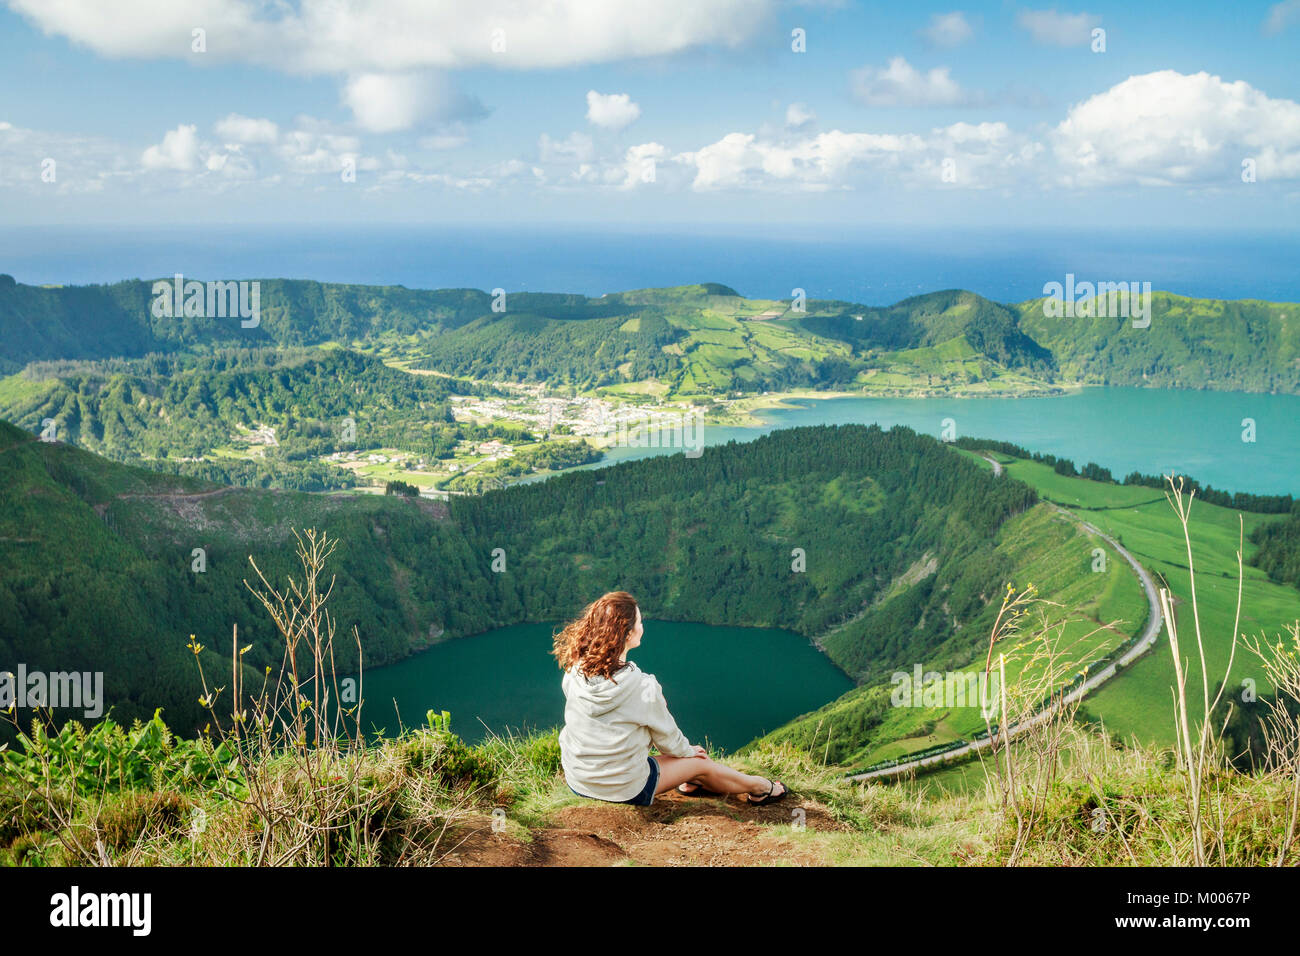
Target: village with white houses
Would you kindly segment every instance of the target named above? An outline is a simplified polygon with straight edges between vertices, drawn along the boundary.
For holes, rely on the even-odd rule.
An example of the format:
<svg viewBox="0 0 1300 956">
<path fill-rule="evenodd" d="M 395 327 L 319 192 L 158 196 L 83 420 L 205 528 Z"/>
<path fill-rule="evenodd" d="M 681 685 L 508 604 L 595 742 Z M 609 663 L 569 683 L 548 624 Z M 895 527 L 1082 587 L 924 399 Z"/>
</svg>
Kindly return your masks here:
<svg viewBox="0 0 1300 956">
<path fill-rule="evenodd" d="M 500 438 L 461 442 L 452 458 L 440 459 L 395 449 L 340 450 L 321 459 L 354 472 L 369 485 L 361 490 L 378 491 L 388 479 L 416 484 L 422 495 L 440 497 L 456 493 L 452 479 L 514 458 L 521 450 L 535 447 L 542 442 L 583 442 L 599 449 L 622 445 L 636 447 L 679 446 L 690 450 L 699 443 L 703 412 L 686 402 L 648 404 L 581 394 L 569 395 L 548 393 L 543 385 L 491 382 L 501 394 L 489 396 L 452 395 L 450 399 L 455 421 L 468 424 L 525 426 L 533 442 L 513 442 Z"/>
</svg>

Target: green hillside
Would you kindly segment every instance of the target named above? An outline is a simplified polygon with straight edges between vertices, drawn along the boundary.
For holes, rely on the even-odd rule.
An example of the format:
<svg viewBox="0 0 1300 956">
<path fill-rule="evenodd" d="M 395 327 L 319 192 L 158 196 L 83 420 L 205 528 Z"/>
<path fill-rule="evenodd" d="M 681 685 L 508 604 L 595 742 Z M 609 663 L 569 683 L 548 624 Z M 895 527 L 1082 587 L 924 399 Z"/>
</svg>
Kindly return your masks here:
<svg viewBox="0 0 1300 956">
<path fill-rule="evenodd" d="M 724 285 L 706 284 L 615 293 L 595 298 L 569 294 L 507 293 L 500 297 L 476 290 L 418 290 L 273 279 L 260 280 L 260 322 L 244 329 L 238 318 L 154 316 L 151 282 L 138 280 L 98 286 L 45 288 L 22 285 L 0 276 L 0 373 L 15 373 L 33 361 L 104 359 L 166 353 L 336 345 L 373 352 L 387 361 L 459 376 L 595 389 L 651 382 L 672 398 L 793 389 L 848 389 L 876 393 L 1020 394 L 1080 383 L 1300 392 L 1300 337 L 1296 304 L 1192 299 L 1163 292 L 1154 292 L 1150 327 L 1135 329 L 1128 318 L 1048 318 L 1041 300 L 1007 306 L 961 290 L 936 291 L 881 308 L 828 300 L 748 300 Z"/>
<path fill-rule="evenodd" d="M 701 460 L 668 459 L 622 464 L 597 481 L 590 473 L 450 503 L 298 493 L 355 486 L 362 467 L 343 468 L 340 453 L 374 450 L 369 478 L 475 492 L 526 473 L 588 462 L 599 453 L 583 442 L 551 442 L 525 427 L 455 420 L 452 396 L 501 396 L 488 379 L 660 398 L 796 388 L 1018 392 L 1076 381 L 1299 391 L 1292 305 L 1155 296 L 1151 327 L 1135 330 L 1127 319 L 1047 319 L 1041 301 L 1008 307 L 959 290 L 931 293 L 878 309 L 845 302 L 750 300 L 717 283 L 588 296 L 415 290 L 266 279 L 258 327 L 244 330 L 236 319 L 158 318 L 150 307 L 151 282 L 43 289 L 0 280 L 0 338 L 8 377 L 0 380 L 0 414 L 21 427 L 4 431 L 0 659 L 93 661 L 117 647 L 134 648 L 108 685 L 124 716 L 146 715 L 161 701 L 184 727 L 195 717 L 183 636 L 198 632 L 210 647 L 255 608 L 243 582 L 251 553 L 273 574 L 292 565 L 292 528 L 324 527 L 341 540 L 337 607 L 344 629 L 359 626 L 370 664 L 394 660 L 431 640 L 568 615 L 598 589 L 631 588 L 667 620 L 790 627 L 813 640 L 862 687 L 774 736 L 803 744 L 835 727 L 829 746 L 846 764 L 875 761 L 969 735 L 969 715 L 885 711 L 881 693 L 895 667 L 921 660 L 938 670 L 969 667 L 1006 581 L 1027 582 L 1094 624 L 1123 623 L 1089 650 L 1100 656 L 1139 626 L 1146 607 L 1118 561 L 1103 575 L 1081 573 L 1096 541 L 1043 506 L 1017 480 L 993 482 L 983 461 L 901 429 L 802 429 L 711 451 Z M 1160 490 L 1077 478 L 1074 469 L 1005 456 L 1009 474 L 1121 540 L 1177 590 L 1187 586 Z M 1294 610 L 1295 526 L 1247 514 L 1249 625 L 1274 626 Z M 1125 735 L 1146 733 L 1149 694 L 1169 676 L 1148 658 L 1088 700 L 1088 710 Z M 1207 505 L 1208 573 L 1222 578 L 1236 535 L 1236 513 Z M 476 447 L 491 438 L 515 445 L 514 458 L 491 460 Z M 1226 627 L 1219 586 L 1209 582 L 1208 621 Z M 494 547 L 512 555 L 509 576 L 488 569 Z M 57 420 L 59 444 L 34 441 L 44 419 Z M 454 457 L 464 471 L 414 471 Z M 190 571 L 193 549 L 205 549 L 207 570 Z M 161 473 L 113 465 L 86 450 Z M 797 548 L 807 569 L 791 571 Z"/>
<path fill-rule="evenodd" d="M 1297 863 L 1292 779 L 1229 765 L 1211 753 L 1204 780 L 1165 751 L 1140 741 L 1121 744 L 1098 724 L 1062 718 L 1055 731 L 1018 737 L 999 759 L 957 768 L 978 783 L 953 794 L 935 781 L 853 784 L 817 740 L 764 739 L 725 760 L 751 773 L 782 780 L 792 795 L 776 806 L 753 808 L 733 798 L 690 799 L 667 792 L 649 810 L 584 800 L 565 786 L 555 730 L 468 745 L 434 712 L 393 738 L 285 746 L 279 738 L 235 747 L 222 728 L 185 740 L 157 716 L 128 726 L 110 720 L 17 739 L 0 757 L 0 865 L 592 866 L 605 865 L 1165 865 L 1293 866 Z M 154 704 L 167 698 L 173 668 L 194 666 L 183 637 L 150 643 L 176 595 L 147 550 L 166 555 L 184 529 L 211 531 L 275 562 L 288 524 L 313 517 L 365 542 L 330 561 L 326 572 L 355 580 L 359 550 L 390 560 L 404 549 L 398 538 L 437 527 L 475 543 L 469 552 L 439 551 L 428 564 L 452 566 L 457 585 L 495 603 L 473 548 L 519 529 L 509 548 L 525 545 L 531 514 L 544 516 L 533 532 L 562 534 L 522 563 L 575 578 L 562 542 L 565 498 L 588 532 L 619 535 L 613 515 L 640 515 L 632 530 L 643 535 L 665 520 L 668 534 L 644 551 L 618 538 L 624 558 L 686 560 L 685 578 L 707 568 L 690 562 L 692 536 L 715 564 L 723 555 L 691 509 L 721 509 L 707 488 L 746 498 L 744 511 L 715 512 L 748 528 L 761 545 L 733 555 L 772 587 L 762 551 L 838 521 L 850 531 L 824 536 L 821 549 L 845 567 L 848 543 L 868 554 L 880 543 L 860 534 L 902 509 L 901 523 L 934 524 L 925 506 L 950 495 L 971 519 L 940 519 L 942 539 L 914 537 L 869 580 L 801 579 L 811 609 L 838 584 L 875 609 L 953 573 L 948 561 L 930 561 L 953 537 L 975 567 L 1003 561 L 1051 594 L 1102 622 L 1132 610 L 1131 577 L 1079 568 L 1092 537 L 1012 477 L 992 477 L 986 461 L 902 429 L 815 428 L 776 433 L 750 445 L 728 445 L 696 461 L 662 458 L 610 468 L 601 486 L 588 473 L 473 499 L 457 515 L 385 498 L 343 502 L 317 495 L 233 490 L 124 467 L 70 447 L 46 444 L 0 422 L 0 561 L 0 667 L 8 663 L 17 639 L 22 659 L 53 652 L 63 668 L 100 666 Z M 999 454 L 1002 464 L 1090 520 L 1127 522 L 1126 544 L 1173 573 L 1179 543 L 1141 497 L 1151 490 L 1068 477 L 1041 463 Z M 1199 505 L 1194 523 L 1203 617 L 1219 616 L 1224 605 L 1219 576 L 1232 516 Z M 1130 690 L 1153 730 L 1175 720 L 1167 696 L 1170 674 L 1134 682 L 1135 666 L 1103 690 Z M 765 595 L 719 592 L 726 580 L 714 579 L 710 612 L 765 613 Z M 915 715 L 894 708 L 896 743 L 876 727 L 875 754 L 915 749 Z M 79 658 L 57 642 L 64 619 L 99 636 Z M 228 674 L 229 659 L 209 646 L 202 659 L 210 675 Z M 831 722 L 857 709 L 860 691 L 823 710 Z M 1224 813 L 1198 831 L 1192 796 Z M 922 715 L 934 733 L 965 730 L 947 715 Z M 1252 601 L 1280 586 L 1253 574 L 1246 587 Z M 274 659 L 277 641 L 257 637 L 249 656 Z M 1294 673 L 1295 635 L 1275 651 Z M 240 619 L 242 636 L 256 632 L 259 610 Z M 903 654 L 933 662 L 936 649 L 917 646 Z M 955 626 L 945 649 L 969 654 Z M 696 493 L 684 474 L 707 467 Z M 1292 519 L 1254 516 L 1259 529 Z M 805 466 L 817 472 L 807 487 L 796 478 Z M 1168 661 L 1163 646 L 1141 664 Z M 131 628 L 111 626 L 132 612 Z M 357 611 L 334 607 L 344 621 Z"/>
<path fill-rule="evenodd" d="M 120 461 L 246 485 L 272 485 L 310 490 L 349 487 L 357 483 L 354 474 L 324 459 L 333 453 L 382 448 L 403 449 L 431 460 L 449 457 L 459 441 L 518 436 L 514 430 L 455 424 L 448 396 L 486 394 L 494 390 L 463 381 L 434 376 L 415 376 L 390 367 L 376 358 L 343 349 L 286 349 L 221 350 L 208 354 L 156 354 L 140 359 L 79 360 L 33 363 L 22 373 L 0 380 L 0 417 L 34 433 L 49 419 L 57 424 L 56 438 Z"/>
<path fill-rule="evenodd" d="M 993 548 L 1010 581 L 1022 588 L 1032 584 L 1040 597 L 1056 604 L 1045 620 L 1064 623 L 1059 648 L 1080 662 L 1100 660 L 1144 626 L 1148 607 L 1137 578 L 1116 555 L 1099 574 L 1092 571 L 1094 548 L 1110 549 L 1103 542 L 1044 503 L 1001 525 Z M 891 695 L 897 685 L 875 671 L 875 679 L 762 738 L 767 744 L 787 743 L 824 752 L 830 761 L 859 768 L 972 737 L 987 729 L 978 706 L 891 706 Z M 953 639 L 948 647 L 917 661 L 926 672 L 958 671 L 979 675 L 984 669 L 990 620 L 979 620 L 982 631 Z M 897 628 L 898 620 L 927 620 L 937 609 L 919 606 L 917 598 L 926 591 L 926 580 L 896 588 L 897 594 L 879 609 L 878 631 Z M 1010 680 L 1017 670 L 1014 654 Z"/>
<path fill-rule="evenodd" d="M 1045 317 L 1042 299 L 1020 305 L 1020 328 L 1053 354 L 1062 378 L 1089 384 L 1290 393 L 1300 392 L 1300 305 L 1254 300 L 1228 301 L 1190 298 L 1166 292 L 1152 292 L 1150 327 L 1134 329 L 1131 318 Z"/>
<path fill-rule="evenodd" d="M 246 587 L 249 555 L 275 581 L 293 567 L 293 530 L 316 526 L 339 540 L 333 605 L 341 634 L 359 628 L 368 666 L 394 660 L 429 643 L 514 623 L 565 618 L 602 591 L 626 587 L 661 619 L 789 628 L 824 642 L 830 658 L 855 677 L 885 673 L 918 659 L 969 659 L 1013 563 L 992 544 L 1003 524 L 1034 504 L 1033 492 L 1023 484 L 994 479 L 961 452 L 904 428 L 825 426 L 779 431 L 753 442 L 709 448 L 699 460 L 678 455 L 626 462 L 600 472 L 572 472 L 541 483 L 440 503 L 418 498 L 324 495 L 220 486 L 122 466 L 68 445 L 42 442 L 8 424 L 0 427 L 0 667 L 21 661 L 32 668 L 102 670 L 120 718 L 144 716 L 163 705 L 175 726 L 188 729 L 198 719 L 189 634 L 209 648 L 228 648 L 232 623 L 253 648 L 243 660 L 255 672 L 271 663 L 272 634 Z M 919 562 L 936 567 L 912 603 L 891 601 L 893 584 Z M 893 620 L 915 604 L 931 610 L 925 622 Z M 491 570 L 495 548 L 509 556 L 506 574 Z M 356 665 L 346 641 L 338 650 L 341 666 Z M 195 548 L 204 549 L 205 571 L 194 571 Z"/>
<path fill-rule="evenodd" d="M 797 388 L 845 388 L 886 389 L 902 386 L 953 387 L 1006 378 L 1008 387 L 1025 384 L 1027 372 L 1051 375 L 1052 357 L 1017 330 L 1015 311 L 970 293 L 945 292 L 916 297 L 888 308 L 863 307 L 844 302 L 808 300 L 798 312 L 792 302 L 746 299 L 721 286 L 690 286 L 607 295 L 590 301 L 592 316 L 585 318 L 503 314 L 479 320 L 449 334 L 430 339 L 424 354 L 429 365 L 458 375 L 570 384 L 590 389 L 653 378 L 663 383 L 672 397 Z"/>
<path fill-rule="evenodd" d="M 256 327 L 243 328 L 239 317 L 154 316 L 152 281 L 130 280 L 107 285 L 38 287 L 14 283 L 10 276 L 0 276 L 0 372 L 12 372 L 33 361 L 60 359 L 93 359 L 213 347 L 258 348 L 365 340 L 459 326 L 490 309 L 490 296 L 475 290 L 409 290 L 402 287 L 355 286 L 304 280 L 262 279 L 260 283 L 260 318 Z"/>
<path fill-rule="evenodd" d="M 1272 580 L 1259 566 L 1259 546 L 1251 540 L 1257 529 L 1271 528 L 1286 519 L 1195 501 L 1192 511 L 1192 552 L 1197 574 L 1198 605 L 1212 684 L 1223 677 L 1229 660 L 1237 600 L 1237 551 L 1244 532 L 1241 634 L 1275 636 L 1283 625 L 1300 617 L 1300 595 L 1294 587 Z M 1173 509 L 1160 489 L 1116 485 L 1062 476 L 1039 462 L 1007 459 L 1007 473 L 1034 486 L 1045 499 L 1060 503 L 1121 542 L 1161 582 L 1177 596 L 1180 633 L 1192 633 L 1187 545 Z M 1173 743 L 1172 725 L 1153 717 L 1154 700 L 1166 700 L 1174 675 L 1166 638 L 1162 636 L 1158 651 L 1140 658 L 1119 677 L 1089 696 L 1083 706 L 1120 738 L 1168 745 Z M 1246 678 L 1253 679 L 1262 694 L 1270 688 L 1255 659 L 1238 650 L 1228 682 L 1238 696 Z M 1200 682 L 1200 665 L 1194 660 L 1189 663 L 1190 682 Z"/>
</svg>

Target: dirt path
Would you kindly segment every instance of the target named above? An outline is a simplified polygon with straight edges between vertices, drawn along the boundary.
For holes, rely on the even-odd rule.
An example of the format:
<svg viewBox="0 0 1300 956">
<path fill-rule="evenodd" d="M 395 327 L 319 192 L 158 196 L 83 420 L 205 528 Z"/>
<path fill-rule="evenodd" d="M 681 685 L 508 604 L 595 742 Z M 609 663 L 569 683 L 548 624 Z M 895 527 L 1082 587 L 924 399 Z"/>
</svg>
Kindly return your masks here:
<svg viewBox="0 0 1300 956">
<path fill-rule="evenodd" d="M 140 493 L 121 493 L 114 496 L 119 499 L 150 499 L 174 502 L 182 500 L 194 500 L 222 495 L 241 489 L 237 486 L 224 486 L 203 492 L 162 492 Z"/>
<path fill-rule="evenodd" d="M 850 827 L 834 819 L 823 805 L 794 796 L 766 808 L 745 808 L 737 799 L 689 798 L 672 793 L 657 797 L 652 807 L 644 808 L 590 801 L 562 808 L 553 815 L 554 826 L 533 831 L 531 843 L 506 832 L 493 833 L 489 816 L 468 824 L 456 836 L 445 838 L 448 851 L 440 863 L 452 866 L 599 866 L 622 865 L 684 866 L 819 865 L 831 863 L 822 847 L 791 828 L 805 827 L 820 833 L 847 831 Z"/>
</svg>

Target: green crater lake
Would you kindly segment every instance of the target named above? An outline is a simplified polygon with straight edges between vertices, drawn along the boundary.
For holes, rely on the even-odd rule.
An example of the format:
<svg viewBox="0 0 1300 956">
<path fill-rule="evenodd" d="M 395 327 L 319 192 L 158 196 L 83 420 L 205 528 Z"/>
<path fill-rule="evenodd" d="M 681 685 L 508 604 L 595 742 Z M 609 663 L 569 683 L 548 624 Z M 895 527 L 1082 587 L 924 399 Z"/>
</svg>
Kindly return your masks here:
<svg viewBox="0 0 1300 956">
<path fill-rule="evenodd" d="M 855 684 L 804 638 L 790 631 L 646 620 L 642 644 L 629 655 L 641 668 L 659 678 L 674 718 L 693 743 L 707 743 L 730 751 L 840 696 Z M 551 728 L 563 725 L 562 674 L 550 654 L 553 624 L 520 624 L 473 636 L 450 640 L 395 664 L 365 672 L 363 723 L 395 734 L 399 716 L 406 727 L 423 724 L 427 710 L 450 711 L 453 730 L 471 743 L 481 741 L 488 733 Z"/>
</svg>

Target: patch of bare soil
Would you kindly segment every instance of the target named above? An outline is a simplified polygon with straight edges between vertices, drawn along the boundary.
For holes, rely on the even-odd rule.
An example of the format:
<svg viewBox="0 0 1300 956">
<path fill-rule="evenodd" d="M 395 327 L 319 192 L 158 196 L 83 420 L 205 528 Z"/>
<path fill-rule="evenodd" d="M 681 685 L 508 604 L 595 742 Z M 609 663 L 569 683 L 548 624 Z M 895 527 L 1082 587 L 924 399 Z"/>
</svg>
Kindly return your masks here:
<svg viewBox="0 0 1300 956">
<path fill-rule="evenodd" d="M 819 832 L 842 831 L 848 826 L 834 819 L 823 805 L 795 796 L 768 807 L 748 808 L 737 799 L 687 798 L 674 793 L 657 797 L 652 807 L 644 808 L 592 801 L 564 808 L 554 814 L 554 826 L 533 831 L 531 844 L 505 832 L 492 833 L 490 818 L 466 827 L 452 840 L 440 864 L 458 866 L 604 866 L 617 865 L 688 866 L 821 865 L 829 862 L 818 847 L 774 830 L 781 825 L 803 825 Z"/>
</svg>

